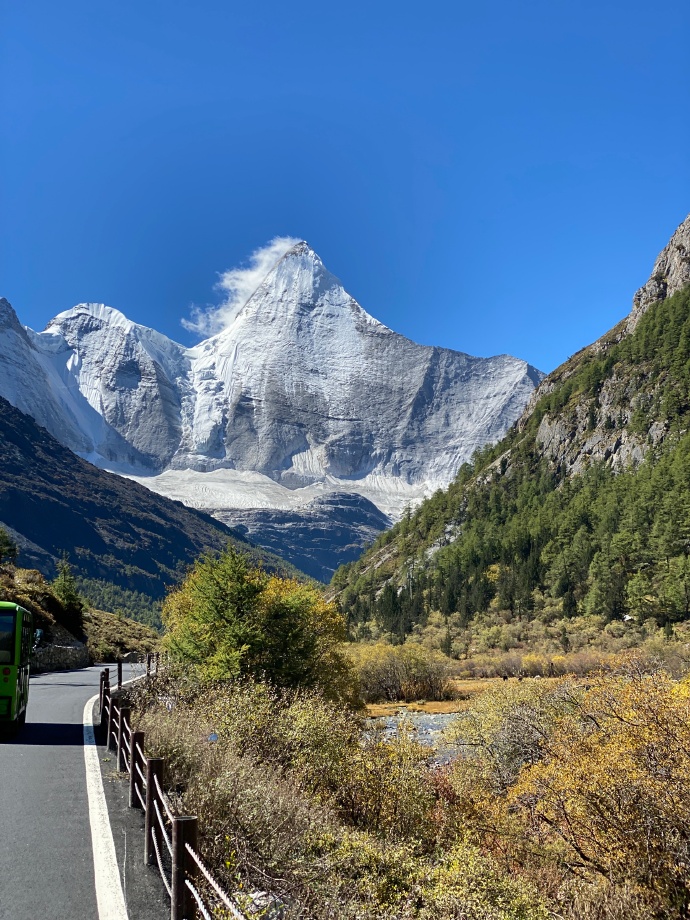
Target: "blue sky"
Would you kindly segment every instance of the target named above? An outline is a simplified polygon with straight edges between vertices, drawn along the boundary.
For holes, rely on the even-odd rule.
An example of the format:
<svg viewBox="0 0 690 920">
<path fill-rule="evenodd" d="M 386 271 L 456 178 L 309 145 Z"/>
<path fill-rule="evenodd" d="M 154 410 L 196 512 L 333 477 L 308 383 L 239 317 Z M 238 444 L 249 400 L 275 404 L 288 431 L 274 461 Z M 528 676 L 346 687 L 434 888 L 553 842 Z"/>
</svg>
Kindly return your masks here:
<svg viewBox="0 0 690 920">
<path fill-rule="evenodd" d="M 123 0 L 116 4 L 36 0 L 3 6 L 0 27 L 2 226 L 0 233 L 0 293 L 12 301 L 23 323 L 41 329 L 52 316 L 80 301 L 102 301 L 186 344 L 195 337 L 180 325 L 193 306 L 218 302 L 218 274 L 238 265 L 275 236 L 305 237 L 366 310 L 395 330 L 425 344 L 438 344 L 480 355 L 510 352 L 548 371 L 627 314 L 634 290 L 646 280 L 657 253 L 690 210 L 689 3 L 684 2 L 438 2 L 260 3 Z"/>
</svg>

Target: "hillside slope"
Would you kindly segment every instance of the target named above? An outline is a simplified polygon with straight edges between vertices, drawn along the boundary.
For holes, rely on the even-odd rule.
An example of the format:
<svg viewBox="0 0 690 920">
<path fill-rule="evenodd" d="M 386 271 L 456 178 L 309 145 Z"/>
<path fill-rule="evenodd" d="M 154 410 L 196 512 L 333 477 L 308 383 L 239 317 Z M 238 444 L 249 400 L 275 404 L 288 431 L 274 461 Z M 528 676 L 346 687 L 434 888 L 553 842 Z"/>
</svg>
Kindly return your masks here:
<svg viewBox="0 0 690 920">
<path fill-rule="evenodd" d="M 639 624 L 649 620 L 665 626 L 690 618 L 690 282 L 690 218 L 686 219 L 659 258 L 648 284 L 635 297 L 633 313 L 597 342 L 577 354 L 543 381 L 525 414 L 501 442 L 478 453 L 447 491 L 440 491 L 382 537 L 361 559 L 336 573 L 333 584 L 354 631 L 367 635 L 373 628 L 401 638 L 440 616 L 448 649 L 461 656 L 477 635 L 467 626 L 480 620 L 494 628 L 494 641 L 507 647 L 535 621 L 555 635 L 567 630 L 567 621 L 581 614 L 599 618 L 601 628 L 612 622 Z"/>
<path fill-rule="evenodd" d="M 291 568 L 274 555 L 260 550 L 213 518 L 155 494 L 136 483 L 98 469 L 65 448 L 32 420 L 0 397 L 0 521 L 20 547 L 19 564 L 37 569 L 52 578 L 55 573 L 55 562 L 66 550 L 83 591 L 91 580 L 143 595 L 141 600 L 162 598 L 168 585 L 175 583 L 187 565 L 203 552 L 221 550 L 230 540 L 248 551 L 255 559 L 262 558 L 268 567 L 284 570 Z"/>
</svg>

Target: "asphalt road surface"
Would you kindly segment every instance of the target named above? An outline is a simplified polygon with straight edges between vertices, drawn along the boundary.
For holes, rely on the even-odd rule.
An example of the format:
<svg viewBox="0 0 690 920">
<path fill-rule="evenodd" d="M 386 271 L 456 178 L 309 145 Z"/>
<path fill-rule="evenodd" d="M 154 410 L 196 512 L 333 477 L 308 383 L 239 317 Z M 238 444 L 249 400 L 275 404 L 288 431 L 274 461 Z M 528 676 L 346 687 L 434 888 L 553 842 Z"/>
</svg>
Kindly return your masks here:
<svg viewBox="0 0 690 920">
<path fill-rule="evenodd" d="M 15 739 L 0 741 L 0 920 L 99 920 L 95 889 L 93 852 L 85 774 L 83 716 L 85 702 L 98 692 L 100 667 L 32 676 L 26 726 Z M 125 799 L 116 789 L 106 790 L 121 876 L 128 865 L 120 857 L 133 817 L 116 806 Z M 147 914 L 129 907 L 130 920 Z M 124 681 L 135 674 L 126 664 L 123 669 Z M 99 748 L 105 769 L 111 759 Z"/>
</svg>

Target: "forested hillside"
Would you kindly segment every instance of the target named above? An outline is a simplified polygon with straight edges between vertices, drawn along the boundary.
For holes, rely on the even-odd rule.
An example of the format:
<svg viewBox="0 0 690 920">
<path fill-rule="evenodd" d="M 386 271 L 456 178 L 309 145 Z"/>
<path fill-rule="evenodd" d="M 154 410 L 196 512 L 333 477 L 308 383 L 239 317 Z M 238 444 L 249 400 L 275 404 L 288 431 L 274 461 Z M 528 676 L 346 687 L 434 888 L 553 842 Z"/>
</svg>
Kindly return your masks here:
<svg viewBox="0 0 690 920">
<path fill-rule="evenodd" d="M 412 632 L 430 638 L 458 657 L 493 649 L 506 651 L 537 640 L 568 652 L 576 632 L 591 638 L 592 629 L 607 630 L 612 637 L 661 627 L 668 635 L 690 615 L 690 287 L 646 309 L 632 330 L 625 322 L 553 373 L 538 390 L 534 406 L 500 443 L 475 455 L 448 490 L 436 494 L 379 539 L 358 562 L 340 569 L 332 581 L 355 637 L 383 632 L 399 642 Z"/>
</svg>

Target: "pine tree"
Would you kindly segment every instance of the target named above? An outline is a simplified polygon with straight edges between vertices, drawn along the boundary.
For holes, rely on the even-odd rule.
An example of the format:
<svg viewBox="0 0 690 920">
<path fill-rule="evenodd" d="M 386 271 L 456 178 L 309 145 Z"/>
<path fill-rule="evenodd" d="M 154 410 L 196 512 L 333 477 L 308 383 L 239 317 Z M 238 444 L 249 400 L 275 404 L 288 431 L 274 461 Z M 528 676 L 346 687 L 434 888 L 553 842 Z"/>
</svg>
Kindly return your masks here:
<svg viewBox="0 0 690 920">
<path fill-rule="evenodd" d="M 67 553 L 63 555 L 56 565 L 58 573 L 52 584 L 53 591 L 68 612 L 80 615 L 86 605 L 78 590 L 76 580 L 68 560 Z"/>
</svg>

